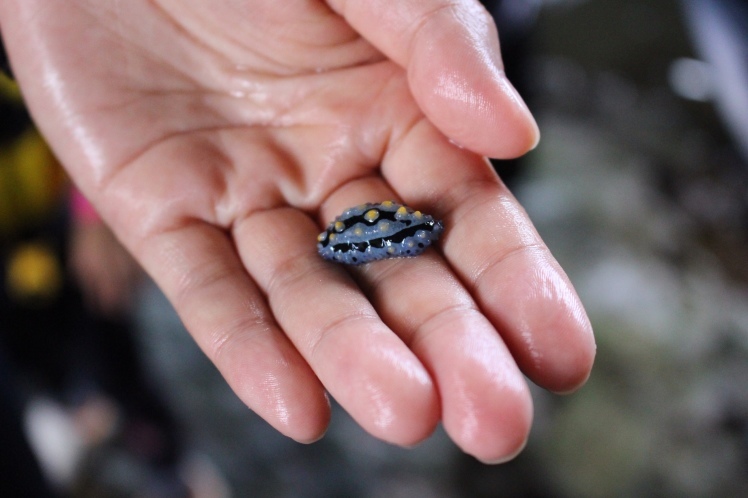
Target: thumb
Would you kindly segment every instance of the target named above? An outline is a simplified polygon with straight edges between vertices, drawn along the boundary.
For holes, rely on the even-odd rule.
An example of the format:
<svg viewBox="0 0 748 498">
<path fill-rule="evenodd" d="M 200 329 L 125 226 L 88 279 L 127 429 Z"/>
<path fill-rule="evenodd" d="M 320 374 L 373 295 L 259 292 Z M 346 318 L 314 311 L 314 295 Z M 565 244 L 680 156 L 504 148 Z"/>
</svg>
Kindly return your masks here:
<svg viewBox="0 0 748 498">
<path fill-rule="evenodd" d="M 429 120 L 454 142 L 482 155 L 499 158 L 510 158 L 518 156 L 533 148 L 539 139 L 537 124 L 524 102 L 504 74 L 496 28 L 492 18 L 476 0 L 383 0 L 372 2 L 329 0 L 330 5 L 357 31 L 391 59 L 407 69 L 410 88 L 416 101 Z"/>
</svg>

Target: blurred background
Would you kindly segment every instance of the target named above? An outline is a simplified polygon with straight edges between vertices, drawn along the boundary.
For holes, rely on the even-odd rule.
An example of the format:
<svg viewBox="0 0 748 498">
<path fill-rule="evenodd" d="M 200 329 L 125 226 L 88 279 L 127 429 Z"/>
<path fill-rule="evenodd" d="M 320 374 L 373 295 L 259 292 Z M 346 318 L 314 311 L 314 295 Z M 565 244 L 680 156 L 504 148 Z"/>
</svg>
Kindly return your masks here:
<svg viewBox="0 0 748 498">
<path fill-rule="evenodd" d="M 88 257 L 76 259 L 75 252 L 97 253 L 110 242 L 84 210 L 67 199 L 59 216 L 24 231 L 7 222 L 3 244 L 5 296 L 0 334 L 7 365 L 16 366 L 22 388 L 12 394 L 42 473 L 54 490 L 79 496 L 460 497 L 748 496 L 748 122 L 748 6 L 737 0 L 505 0 L 496 7 L 508 73 L 537 115 L 543 136 L 540 146 L 519 162 L 496 163 L 496 167 L 526 208 L 544 239 L 568 273 L 587 308 L 596 332 L 599 353 L 591 379 L 580 392 L 562 398 L 534 388 L 536 417 L 528 449 L 513 462 L 497 467 L 483 466 L 458 451 L 441 431 L 413 450 L 398 449 L 370 438 L 339 408 L 323 441 L 303 447 L 279 435 L 240 403 L 189 338 L 163 296 L 123 261 L 108 266 L 122 268 L 112 279 L 138 291 L 125 297 L 86 280 Z M 28 359 L 28 344 L 46 343 L 50 327 L 89 323 L 52 349 L 69 351 L 70 361 L 51 372 L 46 358 Z M 53 315 L 53 323 L 38 320 L 64 294 L 67 309 L 79 309 L 79 317 Z M 95 339 L 118 329 L 114 345 Z M 10 163 L 7 140 L 0 166 Z M 100 249 L 86 252 L 81 237 Z M 67 274 L 77 275 L 77 284 L 65 284 Z M 14 129 L 3 131 L 16 139 L 24 134 Z M 136 379 L 125 387 L 117 378 Z"/>
</svg>

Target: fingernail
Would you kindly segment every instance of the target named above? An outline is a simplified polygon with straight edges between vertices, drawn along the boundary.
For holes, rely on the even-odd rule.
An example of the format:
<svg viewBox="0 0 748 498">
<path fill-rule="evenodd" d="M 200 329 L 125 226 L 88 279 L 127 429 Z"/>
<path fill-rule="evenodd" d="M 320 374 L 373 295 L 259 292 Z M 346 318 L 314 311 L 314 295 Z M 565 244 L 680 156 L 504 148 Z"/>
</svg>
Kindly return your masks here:
<svg viewBox="0 0 748 498">
<path fill-rule="evenodd" d="M 487 465 L 496 465 L 505 463 L 510 461 L 516 458 L 525 448 L 528 442 L 528 439 L 525 439 L 519 447 L 513 452 L 508 454 L 494 459 L 476 457 L 479 461 Z"/>
<path fill-rule="evenodd" d="M 502 71 L 500 82 L 501 88 L 507 97 L 515 106 L 518 111 L 523 114 L 530 128 L 531 137 L 529 150 L 532 150 L 536 148 L 540 140 L 540 131 L 537 123 L 532 113 L 529 109 L 526 103 L 517 90 Z"/>
</svg>

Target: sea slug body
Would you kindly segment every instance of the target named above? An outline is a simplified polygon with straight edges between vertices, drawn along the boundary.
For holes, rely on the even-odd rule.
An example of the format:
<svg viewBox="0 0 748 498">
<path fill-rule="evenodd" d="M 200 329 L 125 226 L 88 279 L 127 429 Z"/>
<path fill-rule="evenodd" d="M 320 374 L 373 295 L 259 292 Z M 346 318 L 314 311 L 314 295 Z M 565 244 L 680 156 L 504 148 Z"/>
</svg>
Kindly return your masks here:
<svg viewBox="0 0 748 498">
<path fill-rule="evenodd" d="M 444 229 L 442 223 L 431 216 L 392 201 L 386 201 L 379 203 L 366 203 L 346 210 L 332 222 L 328 226 L 317 238 L 318 253 L 325 259 L 343 264 L 358 265 L 384 259 L 417 256 L 438 239 Z"/>
</svg>

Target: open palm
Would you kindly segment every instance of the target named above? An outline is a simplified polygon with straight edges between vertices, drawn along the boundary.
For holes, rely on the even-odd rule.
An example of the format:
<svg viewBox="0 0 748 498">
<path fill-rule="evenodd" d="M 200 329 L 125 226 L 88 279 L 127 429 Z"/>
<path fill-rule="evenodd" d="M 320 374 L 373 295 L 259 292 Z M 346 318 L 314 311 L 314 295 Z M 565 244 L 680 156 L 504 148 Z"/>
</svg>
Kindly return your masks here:
<svg viewBox="0 0 748 498">
<path fill-rule="evenodd" d="M 559 392 L 574 390 L 586 380 L 595 353 L 588 320 L 571 286 L 522 210 L 481 156 L 512 157 L 529 150 L 538 138 L 533 119 L 502 73 L 496 33 L 488 15 L 474 1 L 416 0 L 382 2 L 135 0 L 125 2 L 1 0 L 0 23 L 12 64 L 36 121 L 70 173 L 122 241 L 166 293 L 196 341 L 222 373 L 241 399 L 281 432 L 300 441 L 313 441 L 324 432 L 329 416 L 328 391 L 369 433 L 395 444 L 411 445 L 428 436 L 440 420 L 458 446 L 486 462 L 508 459 L 524 445 L 532 418 L 532 403 L 523 373 L 540 385 Z M 395 198 L 443 219 L 446 230 L 439 248 L 413 260 L 391 260 L 349 270 L 322 260 L 316 253 L 315 236 L 330 219 L 351 205 Z"/>
</svg>

